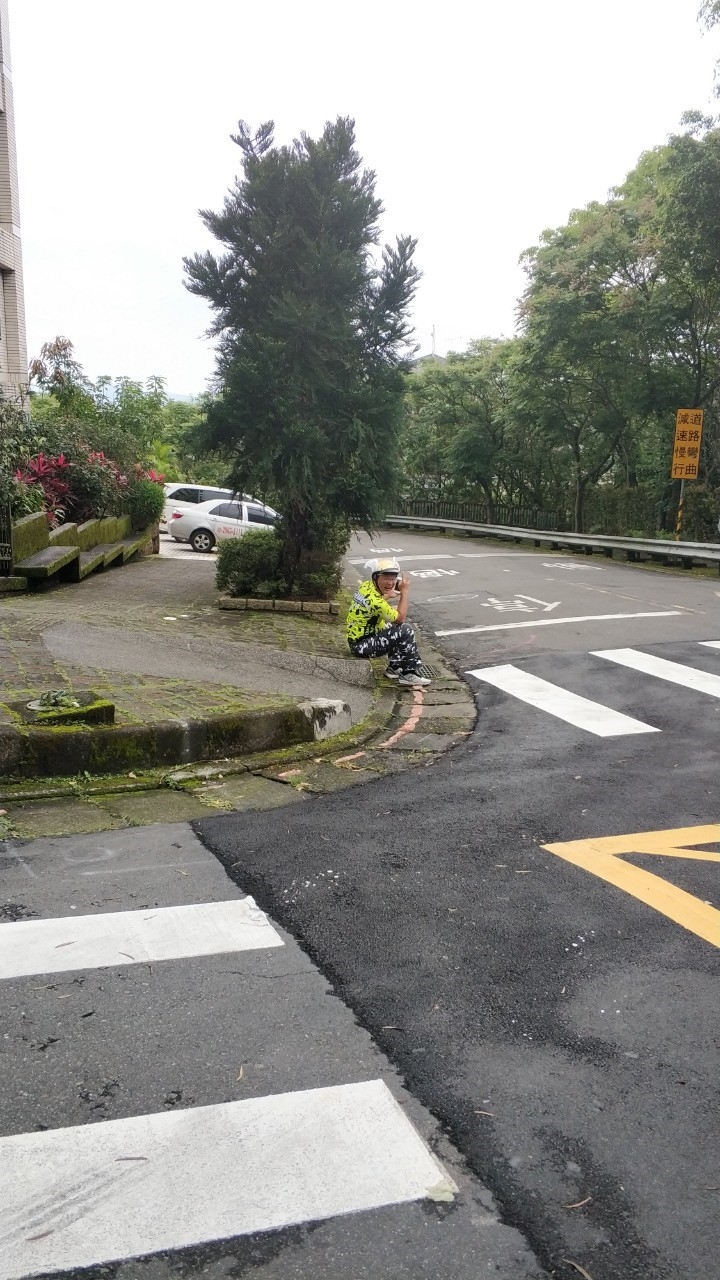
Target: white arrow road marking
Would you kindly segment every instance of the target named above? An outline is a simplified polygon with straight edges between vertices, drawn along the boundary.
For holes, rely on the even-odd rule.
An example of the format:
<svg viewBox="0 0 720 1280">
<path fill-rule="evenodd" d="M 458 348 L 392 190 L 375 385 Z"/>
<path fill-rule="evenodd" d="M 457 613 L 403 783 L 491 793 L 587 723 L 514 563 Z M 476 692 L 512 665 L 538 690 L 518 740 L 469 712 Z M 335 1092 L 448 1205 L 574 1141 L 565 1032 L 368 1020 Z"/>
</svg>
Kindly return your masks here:
<svg viewBox="0 0 720 1280">
<path fill-rule="evenodd" d="M 560 605 L 560 602 L 547 603 L 528 596 L 518 594 L 516 598 L 530 601 L 543 607 L 543 612 L 549 612 Z"/>
</svg>

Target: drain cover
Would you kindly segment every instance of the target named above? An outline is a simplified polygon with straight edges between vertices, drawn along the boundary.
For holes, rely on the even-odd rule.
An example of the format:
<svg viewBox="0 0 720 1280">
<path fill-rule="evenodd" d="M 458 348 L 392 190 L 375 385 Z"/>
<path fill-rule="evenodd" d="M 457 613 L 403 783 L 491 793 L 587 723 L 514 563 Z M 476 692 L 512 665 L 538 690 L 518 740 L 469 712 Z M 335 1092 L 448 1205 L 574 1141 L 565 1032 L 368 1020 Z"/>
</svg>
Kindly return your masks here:
<svg viewBox="0 0 720 1280">
<path fill-rule="evenodd" d="M 426 678 L 440 678 L 441 674 L 438 669 L 428 664 L 421 662 L 419 666 L 419 673 Z"/>
</svg>

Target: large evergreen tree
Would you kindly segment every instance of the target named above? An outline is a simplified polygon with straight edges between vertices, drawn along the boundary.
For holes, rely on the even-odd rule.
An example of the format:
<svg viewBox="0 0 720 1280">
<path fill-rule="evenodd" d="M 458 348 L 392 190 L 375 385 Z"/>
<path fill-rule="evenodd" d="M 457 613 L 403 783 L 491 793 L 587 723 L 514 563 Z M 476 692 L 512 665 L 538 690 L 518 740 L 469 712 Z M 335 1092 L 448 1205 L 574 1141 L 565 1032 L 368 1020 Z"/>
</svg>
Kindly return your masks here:
<svg viewBox="0 0 720 1280">
<path fill-rule="evenodd" d="M 303 135 L 290 146 L 275 146 L 271 121 L 252 134 L 243 121 L 233 139 L 241 150 L 243 167 L 220 212 L 201 211 L 202 220 L 225 249 L 218 258 L 210 252 L 185 259 L 188 289 L 208 300 L 216 315 L 211 330 L 217 337 L 217 392 L 208 414 L 207 445 L 232 457 L 231 479 L 238 490 L 252 489 L 275 501 L 283 514 L 282 536 L 285 576 L 292 582 L 304 555 L 316 553 L 346 534 L 352 522 L 369 527 L 385 514 L 393 488 L 407 345 L 411 329 L 406 315 L 419 277 L 412 260 L 416 241 L 406 236 L 384 249 L 380 267 L 375 260 L 381 205 L 375 195 L 375 174 L 361 169 L 352 120 L 340 118 L 326 126 L 319 140 Z"/>
</svg>

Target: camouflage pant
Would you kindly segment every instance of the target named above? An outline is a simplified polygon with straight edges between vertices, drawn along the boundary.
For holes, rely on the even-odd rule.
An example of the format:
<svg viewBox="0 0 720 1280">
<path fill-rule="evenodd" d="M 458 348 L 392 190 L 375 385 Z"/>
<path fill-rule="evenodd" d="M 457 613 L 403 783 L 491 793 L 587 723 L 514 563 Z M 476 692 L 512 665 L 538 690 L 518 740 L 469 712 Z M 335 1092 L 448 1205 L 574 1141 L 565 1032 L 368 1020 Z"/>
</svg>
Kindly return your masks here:
<svg viewBox="0 0 720 1280">
<path fill-rule="evenodd" d="M 349 647 L 355 656 L 366 658 L 388 656 L 389 666 L 404 673 L 417 672 L 420 664 L 420 658 L 412 626 L 405 622 L 388 624 L 380 630 L 355 641 L 349 641 Z"/>
</svg>

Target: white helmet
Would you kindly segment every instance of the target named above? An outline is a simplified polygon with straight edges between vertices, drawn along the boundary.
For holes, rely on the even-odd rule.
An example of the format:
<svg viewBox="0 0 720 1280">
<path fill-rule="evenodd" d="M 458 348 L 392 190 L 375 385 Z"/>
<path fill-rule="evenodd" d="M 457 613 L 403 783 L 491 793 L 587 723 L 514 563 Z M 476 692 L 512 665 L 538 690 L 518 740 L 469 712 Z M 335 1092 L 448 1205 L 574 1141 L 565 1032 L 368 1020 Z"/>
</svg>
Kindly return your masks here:
<svg viewBox="0 0 720 1280">
<path fill-rule="evenodd" d="M 400 576 L 401 571 L 397 560 L 394 558 L 382 558 L 372 559 L 367 562 L 364 567 L 365 571 L 371 578 L 380 573 L 393 573 Z"/>
</svg>

